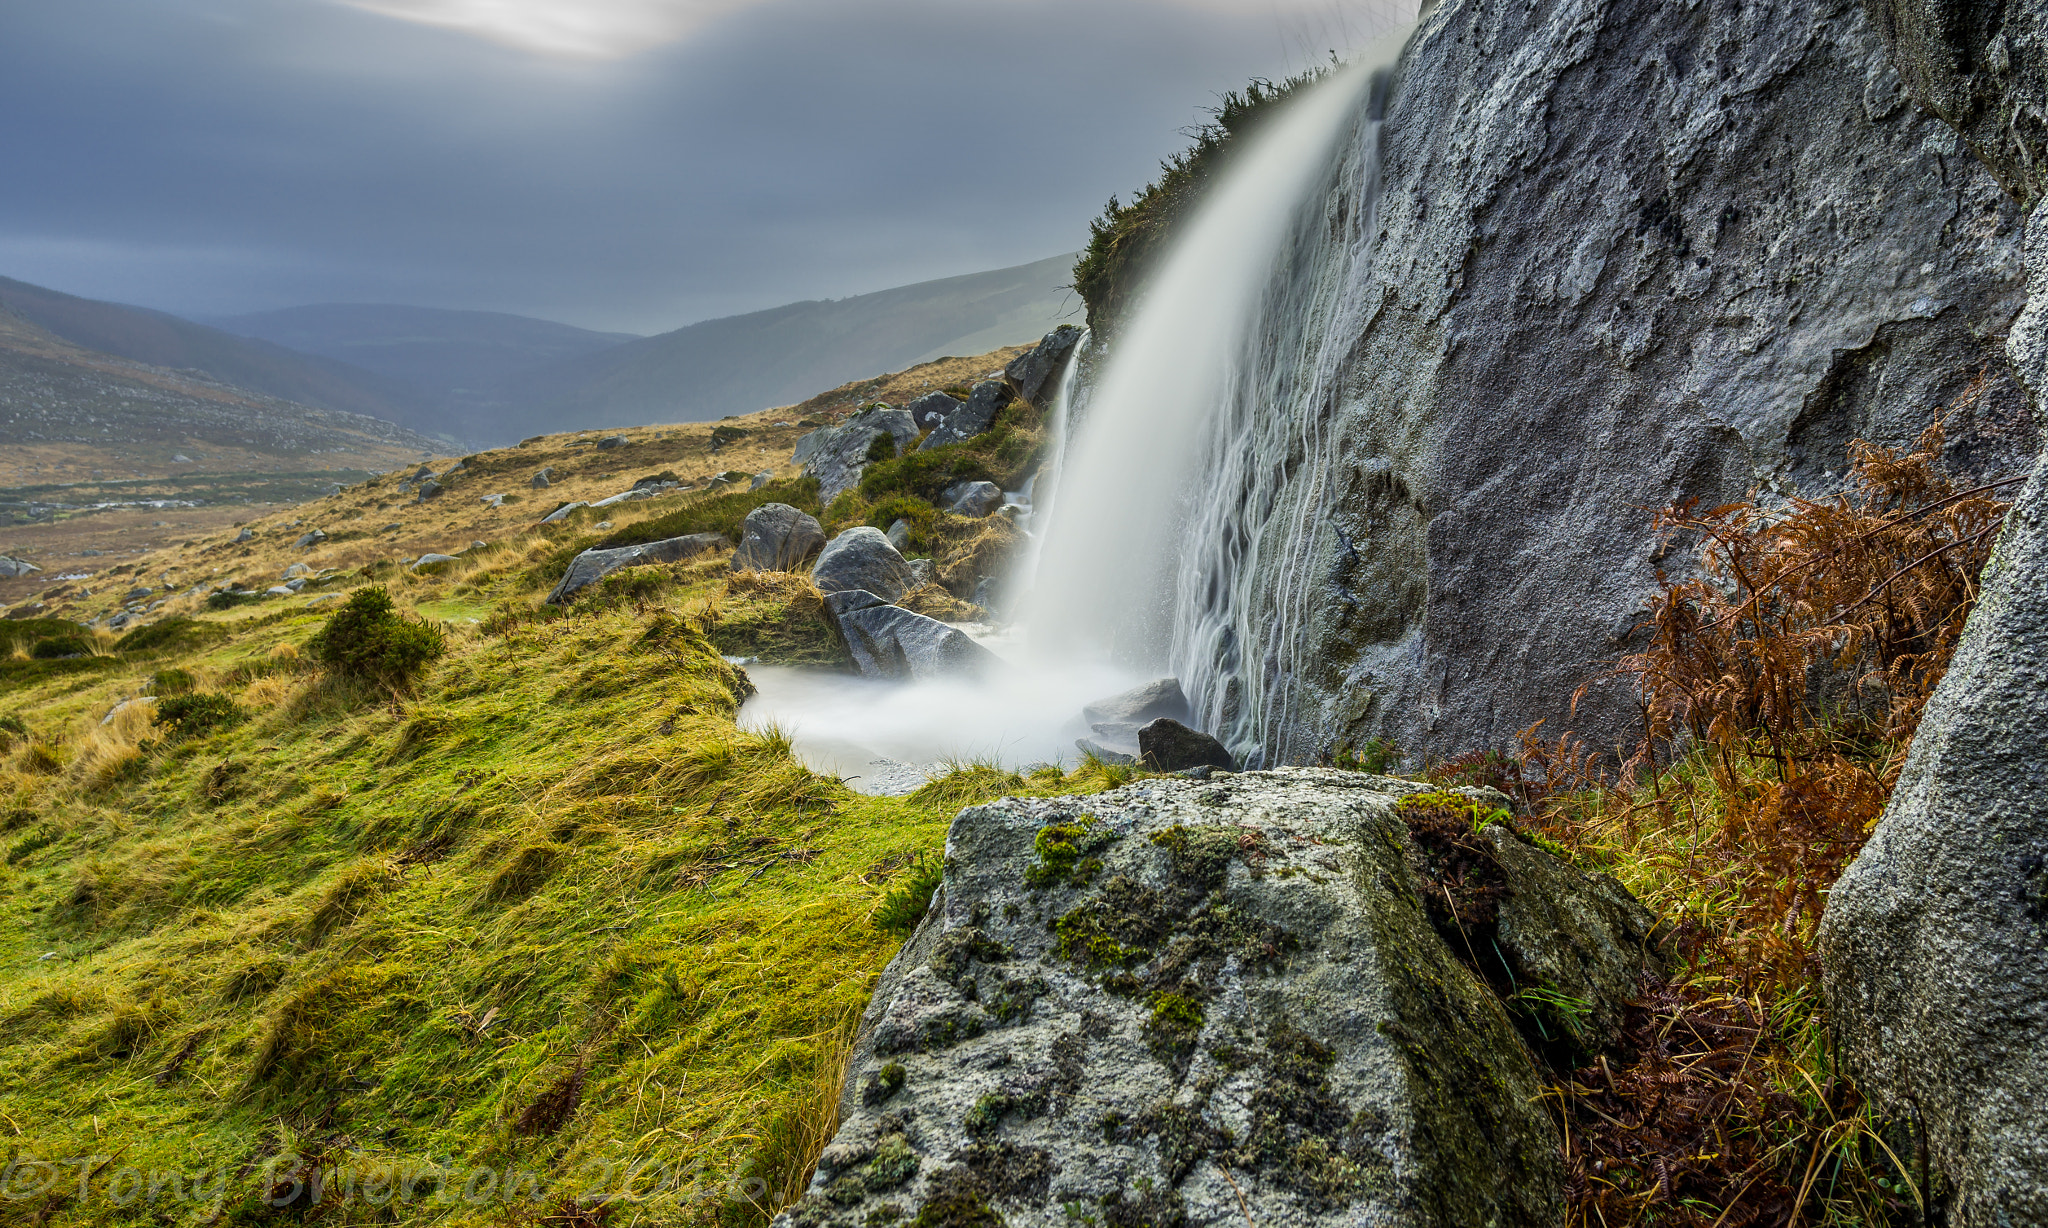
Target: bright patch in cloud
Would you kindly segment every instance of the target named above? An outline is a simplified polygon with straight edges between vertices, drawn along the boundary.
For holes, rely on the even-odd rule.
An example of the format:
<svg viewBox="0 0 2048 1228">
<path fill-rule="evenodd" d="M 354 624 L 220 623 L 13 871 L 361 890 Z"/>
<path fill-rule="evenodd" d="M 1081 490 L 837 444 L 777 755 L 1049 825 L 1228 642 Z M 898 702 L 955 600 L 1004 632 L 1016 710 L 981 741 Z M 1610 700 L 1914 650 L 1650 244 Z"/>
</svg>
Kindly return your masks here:
<svg viewBox="0 0 2048 1228">
<path fill-rule="evenodd" d="M 408 21 L 459 31 L 523 50 L 571 58 L 604 60 L 618 58 L 678 40 L 716 18 L 761 2 L 757 0 L 339 0 L 352 7 Z"/>
</svg>

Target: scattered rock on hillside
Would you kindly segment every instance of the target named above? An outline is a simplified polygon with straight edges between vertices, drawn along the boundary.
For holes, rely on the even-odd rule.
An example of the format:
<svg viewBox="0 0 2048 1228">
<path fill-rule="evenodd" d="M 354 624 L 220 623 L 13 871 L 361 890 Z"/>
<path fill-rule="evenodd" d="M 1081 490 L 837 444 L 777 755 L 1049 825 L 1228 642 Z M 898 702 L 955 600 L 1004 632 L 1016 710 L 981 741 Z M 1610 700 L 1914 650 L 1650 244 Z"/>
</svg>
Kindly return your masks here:
<svg viewBox="0 0 2048 1228">
<path fill-rule="evenodd" d="M 6 556 L 0 556 L 0 575 L 9 578 L 14 578 L 40 571 L 40 568 L 24 560 Z"/>
<path fill-rule="evenodd" d="M 589 506 L 595 509 L 608 507 L 627 502 L 650 500 L 661 492 L 657 488 L 636 487 L 590 503 Z"/>
<path fill-rule="evenodd" d="M 1419 786 L 1362 774 L 1292 768 L 1210 780 L 1153 779 L 1084 799 L 1006 799 L 962 812 L 948 834 L 943 887 L 924 923 L 883 975 L 857 1034 L 840 1127 L 805 1198 L 782 1215 L 776 1228 L 851 1228 L 898 1217 L 922 1224 L 1106 1224 L 1547 1228 L 1564 1218 L 1559 1143 L 1534 1063 L 1498 997 L 1459 960 L 1431 923 L 1396 797 Z M 1571 871 L 1529 886 L 1583 894 Z M 1579 900 L 1566 897 L 1552 911 L 1575 914 Z"/>
<path fill-rule="evenodd" d="M 758 490 L 772 481 L 774 475 L 772 470 L 766 470 L 755 473 L 749 487 L 749 491 Z"/>
<path fill-rule="evenodd" d="M 891 523 L 885 534 L 891 545 L 900 552 L 907 549 L 911 525 L 906 519 L 898 518 Z"/>
<path fill-rule="evenodd" d="M 1007 384 L 999 380 L 985 380 L 975 385 L 968 400 L 947 416 L 927 437 L 920 447 L 920 451 L 965 441 L 986 432 L 997 414 L 1012 398 Z"/>
<path fill-rule="evenodd" d="M 962 401 L 943 391 L 933 391 L 911 402 L 904 409 L 910 413 L 914 423 L 920 431 L 932 430 L 942 424 L 945 419 L 962 405 Z"/>
<path fill-rule="evenodd" d="M 443 553 L 430 552 L 420 556 L 411 564 L 411 570 L 416 572 L 424 568 L 456 561 L 456 556 Z"/>
<path fill-rule="evenodd" d="M 947 624 L 885 602 L 880 596 L 864 590 L 844 590 L 826 593 L 824 608 L 846 644 L 857 671 L 864 677 L 912 680 L 983 673 L 997 666 L 1000 660 L 966 634 Z"/>
<path fill-rule="evenodd" d="M 732 560 L 732 570 L 773 571 L 795 571 L 825 546 L 826 539 L 821 526 L 815 518 L 787 504 L 771 503 L 752 510 L 743 521 L 741 540 Z"/>
<path fill-rule="evenodd" d="M 804 474 L 819 480 L 821 502 L 829 504 L 833 498 L 857 484 L 876 436 L 888 435 L 897 453 L 915 442 L 920 432 L 906 411 L 880 406 L 856 413 L 837 426 L 821 427 L 798 439 L 791 462 L 803 467 Z"/>
<path fill-rule="evenodd" d="M 540 523 L 544 524 L 557 523 L 565 519 L 569 514 L 578 509 L 587 507 L 589 503 L 582 501 L 577 501 L 565 504 L 542 519 Z"/>
<path fill-rule="evenodd" d="M 1003 491 L 995 483 L 987 481 L 953 483 L 942 492 L 941 500 L 945 510 L 964 517 L 981 518 L 995 511 L 1003 502 Z"/>
<path fill-rule="evenodd" d="M 495 493 L 480 497 L 480 502 L 485 506 L 494 510 L 501 509 L 506 497 L 503 493 Z"/>
<path fill-rule="evenodd" d="M 812 580 L 823 593 L 864 590 L 888 602 L 896 601 L 913 585 L 912 569 L 882 532 L 868 526 L 858 526 L 844 531 L 825 546 L 812 570 Z"/>
<path fill-rule="evenodd" d="M 1051 391 L 1058 386 L 1058 375 L 1066 363 L 1081 335 L 1081 330 L 1075 325 L 1063 325 L 1048 334 L 1031 350 L 1012 360 L 1004 369 L 1003 376 L 1015 395 L 1028 402 L 1037 404 L 1042 393 Z"/>
<path fill-rule="evenodd" d="M 234 539 L 235 544 L 241 544 L 253 540 L 254 536 L 253 532 L 244 526 L 238 533 Z"/>
<path fill-rule="evenodd" d="M 1205 765 L 1229 771 L 1236 771 L 1236 762 L 1225 747 L 1213 737 L 1166 717 L 1160 717 L 1141 727 L 1137 734 L 1141 761 L 1151 771 L 1172 772 Z"/>
<path fill-rule="evenodd" d="M 705 552 L 724 548 L 728 543 L 722 533 L 700 533 L 653 542 L 609 549 L 587 549 L 573 559 L 561 580 L 545 599 L 549 604 L 561 604 L 581 590 L 613 572 L 628 567 L 677 562 Z"/>
<path fill-rule="evenodd" d="M 328 537 L 323 531 L 316 529 L 303 534 L 294 542 L 294 548 L 301 549 L 306 549 L 325 541 Z"/>
<path fill-rule="evenodd" d="M 624 435 L 612 435 L 598 440 L 596 446 L 600 449 L 613 449 L 627 446 L 630 441 Z"/>
<path fill-rule="evenodd" d="M 302 562 L 289 565 L 281 574 L 281 579 L 287 580 L 298 577 L 312 575 L 313 569 L 307 564 Z"/>
<path fill-rule="evenodd" d="M 553 472 L 552 466 L 542 468 L 532 475 L 529 483 L 532 488 L 545 488 L 550 486 Z"/>
</svg>

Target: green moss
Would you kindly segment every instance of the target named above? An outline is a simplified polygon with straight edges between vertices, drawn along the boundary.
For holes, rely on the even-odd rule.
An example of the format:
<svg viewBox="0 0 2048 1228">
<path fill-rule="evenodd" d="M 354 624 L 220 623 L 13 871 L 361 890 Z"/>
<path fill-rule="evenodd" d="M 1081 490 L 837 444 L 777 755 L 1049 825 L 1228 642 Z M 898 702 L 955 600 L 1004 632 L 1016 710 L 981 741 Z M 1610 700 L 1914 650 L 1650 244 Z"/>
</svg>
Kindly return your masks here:
<svg viewBox="0 0 2048 1228">
<path fill-rule="evenodd" d="M 989 1204 L 987 1189 L 973 1172 L 964 1168 L 950 1168 L 937 1173 L 930 1183 L 926 1199 L 911 1222 L 911 1228 L 1001 1228 L 1004 1222 Z"/>
<path fill-rule="evenodd" d="M 1034 890 L 1043 890 L 1058 886 L 1087 887 L 1101 869 L 1100 859 L 1094 856 L 1113 842 L 1114 834 L 1100 828 L 1099 821 L 1092 816 L 1083 816 L 1076 820 L 1050 823 L 1041 828 L 1034 837 L 1035 862 L 1024 871 L 1024 882 Z"/>
</svg>

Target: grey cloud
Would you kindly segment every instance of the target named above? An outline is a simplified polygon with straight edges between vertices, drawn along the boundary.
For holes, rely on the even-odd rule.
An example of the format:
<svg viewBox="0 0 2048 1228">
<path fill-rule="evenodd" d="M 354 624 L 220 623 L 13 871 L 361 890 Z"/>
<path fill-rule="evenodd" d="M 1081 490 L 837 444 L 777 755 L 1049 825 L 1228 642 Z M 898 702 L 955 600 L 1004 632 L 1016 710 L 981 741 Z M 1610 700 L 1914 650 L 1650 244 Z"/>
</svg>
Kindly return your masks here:
<svg viewBox="0 0 2048 1228">
<path fill-rule="evenodd" d="M 604 64 L 564 62 L 337 6 L 270 0 L 73 0 L 62 6 L 8 5 L 0 22 L 0 148 L 0 273 L 83 293 L 200 314 L 320 301 L 395 301 L 522 312 L 599 328 L 650 331 L 801 298 L 831 297 L 1033 259 L 1078 247 L 1104 198 L 1141 185 L 1217 92 L 1300 62 L 1285 21 L 1272 15 L 1134 1 L 770 0 L 668 47 Z"/>
</svg>

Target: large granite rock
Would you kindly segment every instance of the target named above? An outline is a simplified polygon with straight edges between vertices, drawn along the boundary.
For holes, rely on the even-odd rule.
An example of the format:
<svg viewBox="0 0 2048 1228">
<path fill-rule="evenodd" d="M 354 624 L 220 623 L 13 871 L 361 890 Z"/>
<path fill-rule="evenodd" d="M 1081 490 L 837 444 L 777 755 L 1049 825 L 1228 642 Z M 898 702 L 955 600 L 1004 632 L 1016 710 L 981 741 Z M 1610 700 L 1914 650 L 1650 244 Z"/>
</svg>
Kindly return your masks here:
<svg viewBox="0 0 2048 1228">
<path fill-rule="evenodd" d="M 855 414 L 836 426 L 819 428 L 798 439 L 791 462 L 802 467 L 803 473 L 820 481 L 820 501 L 827 504 L 841 493 L 857 485 L 877 436 L 889 436 L 895 455 L 917 441 L 919 430 L 908 412 L 878 405 Z"/>
<path fill-rule="evenodd" d="M 1869 842 L 1831 892 L 1819 937 L 1835 1031 L 1861 1088 L 1904 1121 L 1917 1111 L 1933 1163 L 1956 1190 L 1948 1224 L 1963 1228 L 2048 1223 L 2048 458 L 2041 460 L 2019 498 L 1984 577 L 1984 592 L 1947 675 L 1931 701 L 1890 804 Z"/>
<path fill-rule="evenodd" d="M 741 540 L 732 560 L 732 570 L 773 571 L 792 571 L 799 568 L 824 547 L 826 540 L 822 527 L 815 518 L 788 504 L 769 503 L 750 511 L 742 523 Z"/>
<path fill-rule="evenodd" d="M 1862 1091 L 1918 1133 L 1950 1193 L 1946 1222 L 1959 1228 L 2048 1223 L 2048 802 L 2048 455 L 2035 463 L 1982 578 L 1983 591 L 1946 677 L 1929 703 L 1894 795 L 1870 841 L 1831 892 L 1818 940 L 1837 1039 Z M 2015 197 L 2032 204 L 2024 256 L 2031 274 L 2028 305 L 2006 339 L 2006 350 L 2039 415 L 2048 405 L 2048 124 L 2048 8 L 2035 5 L 1973 6 L 1946 0 L 1873 0 L 1872 6 L 1917 100 L 1954 124 Z"/>
<path fill-rule="evenodd" d="M 1004 369 L 1004 379 L 1016 396 L 1036 405 L 1044 394 L 1057 390 L 1060 375 L 1082 334 L 1082 329 L 1073 325 L 1062 325 L 1048 334 L 1032 349 L 1012 360 Z"/>
<path fill-rule="evenodd" d="M 824 603 L 828 618 L 841 635 L 857 672 L 865 677 L 901 680 L 922 680 L 953 676 L 973 676 L 987 673 L 1001 664 L 994 654 L 954 627 L 889 603 L 864 589 L 827 592 Z"/>
<path fill-rule="evenodd" d="M 912 568 L 883 532 L 868 526 L 858 526 L 843 531 L 825 546 L 812 570 L 812 580 L 822 592 L 865 590 L 893 603 L 915 584 Z"/>
<path fill-rule="evenodd" d="M 708 551 L 721 549 L 729 544 L 722 533 L 700 533 L 653 542 L 609 549 L 587 549 L 574 557 L 562 578 L 546 598 L 546 603 L 559 604 L 566 602 L 578 592 L 613 572 L 624 568 L 682 561 Z"/>
<path fill-rule="evenodd" d="M 1422 787 L 1387 778 L 1315 769 L 1288 769 L 1195 781 L 1157 778 L 1084 799 L 1007 799 L 961 812 L 946 842 L 944 885 L 924 923 L 884 974 L 857 1034 L 840 1126 L 805 1199 L 782 1215 L 780 1228 L 849 1228 L 897 1219 L 1055 1228 L 1081 1223 L 1218 1225 L 1548 1226 L 1563 1220 L 1559 1140 L 1541 1098 L 1536 1066 L 1501 1001 L 1448 947 L 1424 906 L 1429 862 L 1396 809 L 1396 798 Z M 1538 913 L 1600 932 L 1551 931 L 1550 943 L 1640 970 L 1640 942 L 1603 907 L 1613 886 L 1584 876 L 1515 841 L 1544 871 L 1509 878 L 1509 894 L 1554 893 Z"/>
<path fill-rule="evenodd" d="M 1003 380 L 984 380 L 975 385 L 968 400 L 943 418 L 920 445 L 920 451 L 961 442 L 987 432 L 998 413 L 1013 399 L 1008 386 Z"/>
<path fill-rule="evenodd" d="M 1746 5 L 1573 0 L 1529 6 L 1448 0 L 1428 10 L 1393 82 L 1371 94 L 1384 116 L 1374 167 L 1361 130 L 1333 170 L 1326 206 L 1289 255 L 1289 267 L 1330 271 L 1331 309 L 1272 312 L 1255 352 L 1328 355 L 1328 372 L 1296 370 L 1286 380 L 1306 417 L 1254 396 L 1227 481 L 1206 500 L 1241 517 L 1232 534 L 1252 564 L 1230 576 L 1213 648 L 1224 680 L 1198 696 L 1204 724 L 1238 752 L 1294 761 L 1381 735 L 1413 750 L 1449 753 L 1502 744 L 1540 717 L 1605 746 L 1631 735 L 1637 711 L 1625 685 L 1597 686 L 1572 712 L 1572 695 L 1626 640 L 1655 588 L 1659 548 L 1647 510 L 1692 497 L 1711 505 L 1761 490 L 1826 492 L 1843 471 L 1851 438 L 1901 445 L 1946 405 L 1950 460 L 1968 474 L 2025 469 L 2039 438 L 2003 344 L 2024 298 L 2015 203 L 1940 121 L 1914 108 L 1856 0 L 1768 0 Z"/>
</svg>

